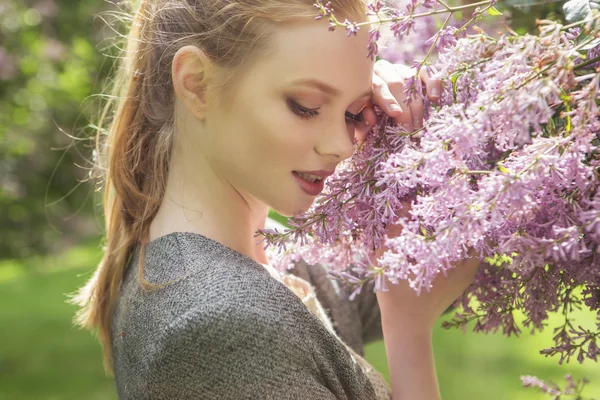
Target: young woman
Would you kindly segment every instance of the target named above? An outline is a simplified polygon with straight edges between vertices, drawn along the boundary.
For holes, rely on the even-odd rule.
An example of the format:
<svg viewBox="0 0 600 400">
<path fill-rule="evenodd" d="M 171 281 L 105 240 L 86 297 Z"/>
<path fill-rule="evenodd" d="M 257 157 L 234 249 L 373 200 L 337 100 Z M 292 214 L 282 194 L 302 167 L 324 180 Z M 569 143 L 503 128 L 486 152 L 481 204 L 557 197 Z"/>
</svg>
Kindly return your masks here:
<svg viewBox="0 0 600 400">
<path fill-rule="evenodd" d="M 293 275 L 276 273 L 253 234 L 265 225 L 269 207 L 286 216 L 308 209 L 316 195 L 309 181 L 326 178 L 343 159 L 349 158 L 375 117 L 372 105 L 376 104 L 411 129 L 422 124 L 423 106 L 418 100 L 406 106 L 402 89 L 404 67 L 367 59 L 368 28 L 349 38 L 342 29 L 328 33 L 325 21 L 316 21 L 313 0 L 142 0 L 136 11 L 115 88 L 117 101 L 107 104 L 110 127 L 99 165 L 106 174 L 106 253 L 94 275 L 72 300 L 81 307 L 76 320 L 82 326 L 99 332 L 107 370 L 114 373 L 119 399 L 382 399 L 439 399 L 431 346 L 431 330 L 436 319 L 470 282 L 476 266 L 458 268 L 431 292 L 417 297 L 407 285 L 390 285 L 390 291 L 364 294 L 351 303 L 346 292 L 327 279 L 325 267 L 299 263 Z M 391 376 L 391 390 L 361 356 L 364 342 L 384 335 Z M 331 1 L 337 17 L 366 22 L 366 5 L 362 0 Z M 423 76 L 431 100 L 439 95 L 440 81 Z"/>
</svg>

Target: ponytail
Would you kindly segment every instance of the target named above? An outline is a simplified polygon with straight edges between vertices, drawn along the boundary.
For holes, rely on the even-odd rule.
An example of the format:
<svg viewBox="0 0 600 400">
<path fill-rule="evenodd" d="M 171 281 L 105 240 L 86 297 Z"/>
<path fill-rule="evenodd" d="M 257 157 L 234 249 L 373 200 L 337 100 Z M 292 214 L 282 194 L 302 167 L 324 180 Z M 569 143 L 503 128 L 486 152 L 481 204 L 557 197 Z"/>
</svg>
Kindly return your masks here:
<svg viewBox="0 0 600 400">
<path fill-rule="evenodd" d="M 121 70 L 117 75 L 112 96 L 104 108 L 100 120 L 104 121 L 114 107 L 116 108 L 104 149 L 108 149 L 108 165 L 105 184 L 104 205 L 106 240 L 103 257 L 92 277 L 68 301 L 81 307 L 74 317 L 74 323 L 82 328 L 95 331 L 102 346 L 105 372 L 112 375 L 112 314 L 126 268 L 130 261 L 136 244 L 141 244 L 140 261 L 138 265 L 138 277 L 145 287 L 158 287 L 145 281 L 143 274 L 143 257 L 150 223 L 156 214 L 164 193 L 170 145 L 159 140 L 169 141 L 172 135 L 165 134 L 145 116 L 149 106 L 145 103 L 149 85 L 145 83 L 152 66 L 148 38 L 141 39 L 148 10 L 146 1 L 141 1 L 128 37 L 128 46 Z M 99 129 L 96 138 L 97 148 L 103 146 Z M 158 152 L 160 157 L 148 157 Z M 158 148 L 167 146 L 167 151 Z"/>
</svg>

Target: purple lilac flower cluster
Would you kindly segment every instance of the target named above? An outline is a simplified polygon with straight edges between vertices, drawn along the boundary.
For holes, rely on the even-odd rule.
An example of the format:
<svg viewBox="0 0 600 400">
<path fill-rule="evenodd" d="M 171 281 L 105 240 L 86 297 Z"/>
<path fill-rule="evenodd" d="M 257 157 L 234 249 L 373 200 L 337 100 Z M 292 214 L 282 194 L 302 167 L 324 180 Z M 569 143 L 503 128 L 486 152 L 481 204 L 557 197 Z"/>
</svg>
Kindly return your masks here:
<svg viewBox="0 0 600 400">
<path fill-rule="evenodd" d="M 437 67 L 445 87 L 439 104 L 430 104 L 424 127 L 412 133 L 396 125 L 377 107 L 378 121 L 366 139 L 327 182 L 324 191 L 308 212 L 293 217 L 287 232 L 261 231 L 272 251 L 271 258 L 278 268 L 289 268 L 300 258 L 332 267 L 331 275 L 354 285 L 358 294 L 366 281 L 375 280 L 377 290 L 383 290 L 384 275 L 393 283 L 406 279 L 417 292 L 431 289 L 433 280 L 476 251 L 484 261 L 473 283 L 456 303 L 463 309 L 443 326 L 464 328 L 474 320 L 474 330 L 486 332 L 501 330 L 508 335 L 521 333 L 514 319 L 515 310 L 525 313 L 524 328 L 542 330 L 550 312 L 563 314 L 565 323 L 555 329 L 554 346 L 541 352 L 548 355 L 560 355 L 560 363 L 571 358 L 598 360 L 600 333 L 600 75 L 598 69 L 598 46 L 587 46 L 600 35 L 600 17 L 597 13 L 574 30 L 552 21 L 539 21 L 539 35 L 489 37 L 484 32 L 459 38 L 458 31 L 443 30 L 440 37 L 458 34 L 440 46 Z M 569 315 L 573 308 L 585 307 L 597 313 L 599 321 L 593 329 L 577 326 Z M 386 226 L 401 225 L 400 236 L 386 237 Z M 374 261 L 375 251 L 384 245 L 390 249 Z"/>
<path fill-rule="evenodd" d="M 585 399 L 581 395 L 584 388 L 589 382 L 586 378 L 579 381 L 574 380 L 570 374 L 566 374 L 564 378 L 567 384 L 563 390 L 556 384 L 552 382 L 547 383 L 534 376 L 522 376 L 521 380 L 524 387 L 538 388 L 541 391 L 547 394 L 552 395 L 554 399 L 566 398 L 563 396 L 572 396 L 573 399 L 581 400 Z"/>
</svg>

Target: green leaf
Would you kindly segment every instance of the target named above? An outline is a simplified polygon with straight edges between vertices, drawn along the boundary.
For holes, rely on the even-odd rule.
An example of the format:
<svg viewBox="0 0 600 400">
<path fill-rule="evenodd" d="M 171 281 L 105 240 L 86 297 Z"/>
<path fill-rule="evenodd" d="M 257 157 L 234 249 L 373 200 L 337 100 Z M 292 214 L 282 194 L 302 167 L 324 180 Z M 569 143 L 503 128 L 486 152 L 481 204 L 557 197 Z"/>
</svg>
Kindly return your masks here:
<svg viewBox="0 0 600 400">
<path fill-rule="evenodd" d="M 565 14 L 566 20 L 570 23 L 580 21 L 590 17 L 592 13 L 592 9 L 600 9 L 600 0 L 570 0 L 563 5 L 563 10 Z"/>
<path fill-rule="evenodd" d="M 546 131 L 547 131 L 549 135 L 553 135 L 556 131 L 556 125 L 553 119 L 551 118 L 550 118 L 546 127 Z"/>
<path fill-rule="evenodd" d="M 453 93 L 453 97 L 455 104 L 457 101 L 457 89 L 458 91 L 457 85 L 457 81 L 460 76 L 459 72 L 455 73 L 451 76 L 451 80 Z"/>
<path fill-rule="evenodd" d="M 502 164 L 497 164 L 497 167 L 500 172 L 507 174 L 509 173 L 509 170 L 501 165 Z"/>
<path fill-rule="evenodd" d="M 502 15 L 504 14 L 501 12 L 493 6 L 489 8 L 488 9 L 487 11 L 489 15 L 497 16 Z"/>
</svg>

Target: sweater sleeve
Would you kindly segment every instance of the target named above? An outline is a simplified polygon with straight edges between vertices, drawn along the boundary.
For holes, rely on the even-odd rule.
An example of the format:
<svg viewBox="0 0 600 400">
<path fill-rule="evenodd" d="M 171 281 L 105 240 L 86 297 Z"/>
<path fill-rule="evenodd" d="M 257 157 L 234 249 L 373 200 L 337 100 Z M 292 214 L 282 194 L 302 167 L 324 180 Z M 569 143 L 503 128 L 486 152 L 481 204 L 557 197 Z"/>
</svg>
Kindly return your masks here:
<svg viewBox="0 0 600 400">
<path fill-rule="evenodd" d="M 374 291 L 374 282 L 370 281 L 363 287 L 361 291 L 352 301 L 361 323 L 362 330 L 361 335 L 364 344 L 383 339 L 383 334 L 381 320 L 381 314 L 376 295 Z M 345 297 L 350 303 L 349 297 L 353 290 L 345 288 L 347 289 L 343 289 L 346 295 Z"/>
<path fill-rule="evenodd" d="M 307 281 L 313 286 L 317 298 L 326 311 L 336 331 L 342 340 L 360 355 L 364 355 L 363 345 L 384 338 L 381 324 L 381 315 L 374 289 L 374 283 L 370 282 L 363 287 L 360 294 L 350 301 L 350 296 L 353 290 L 342 286 L 328 278 L 328 268 L 321 265 L 308 265 L 305 261 L 296 262 L 294 268 L 289 272 Z M 271 218 L 267 218 L 265 227 L 285 231 L 286 227 Z"/>
<path fill-rule="evenodd" d="M 176 400 L 181 399 L 304 399 L 335 399 L 333 392 L 326 386 L 309 340 L 303 337 L 302 330 L 295 330 L 276 316 L 259 309 L 232 307 L 226 304 L 212 304 L 208 307 L 191 309 L 168 326 L 155 362 L 150 366 L 150 372 L 147 398 Z"/>
<path fill-rule="evenodd" d="M 364 355 L 363 345 L 384 338 L 381 324 L 381 315 L 374 289 L 374 283 L 370 282 L 363 287 L 359 295 L 350 301 L 350 295 L 354 291 L 331 279 L 328 275 L 328 268 L 319 264 L 309 265 L 301 259 L 290 272 L 295 275 L 307 281 L 314 287 L 316 296 L 326 311 L 341 339 L 360 355 Z"/>
</svg>

